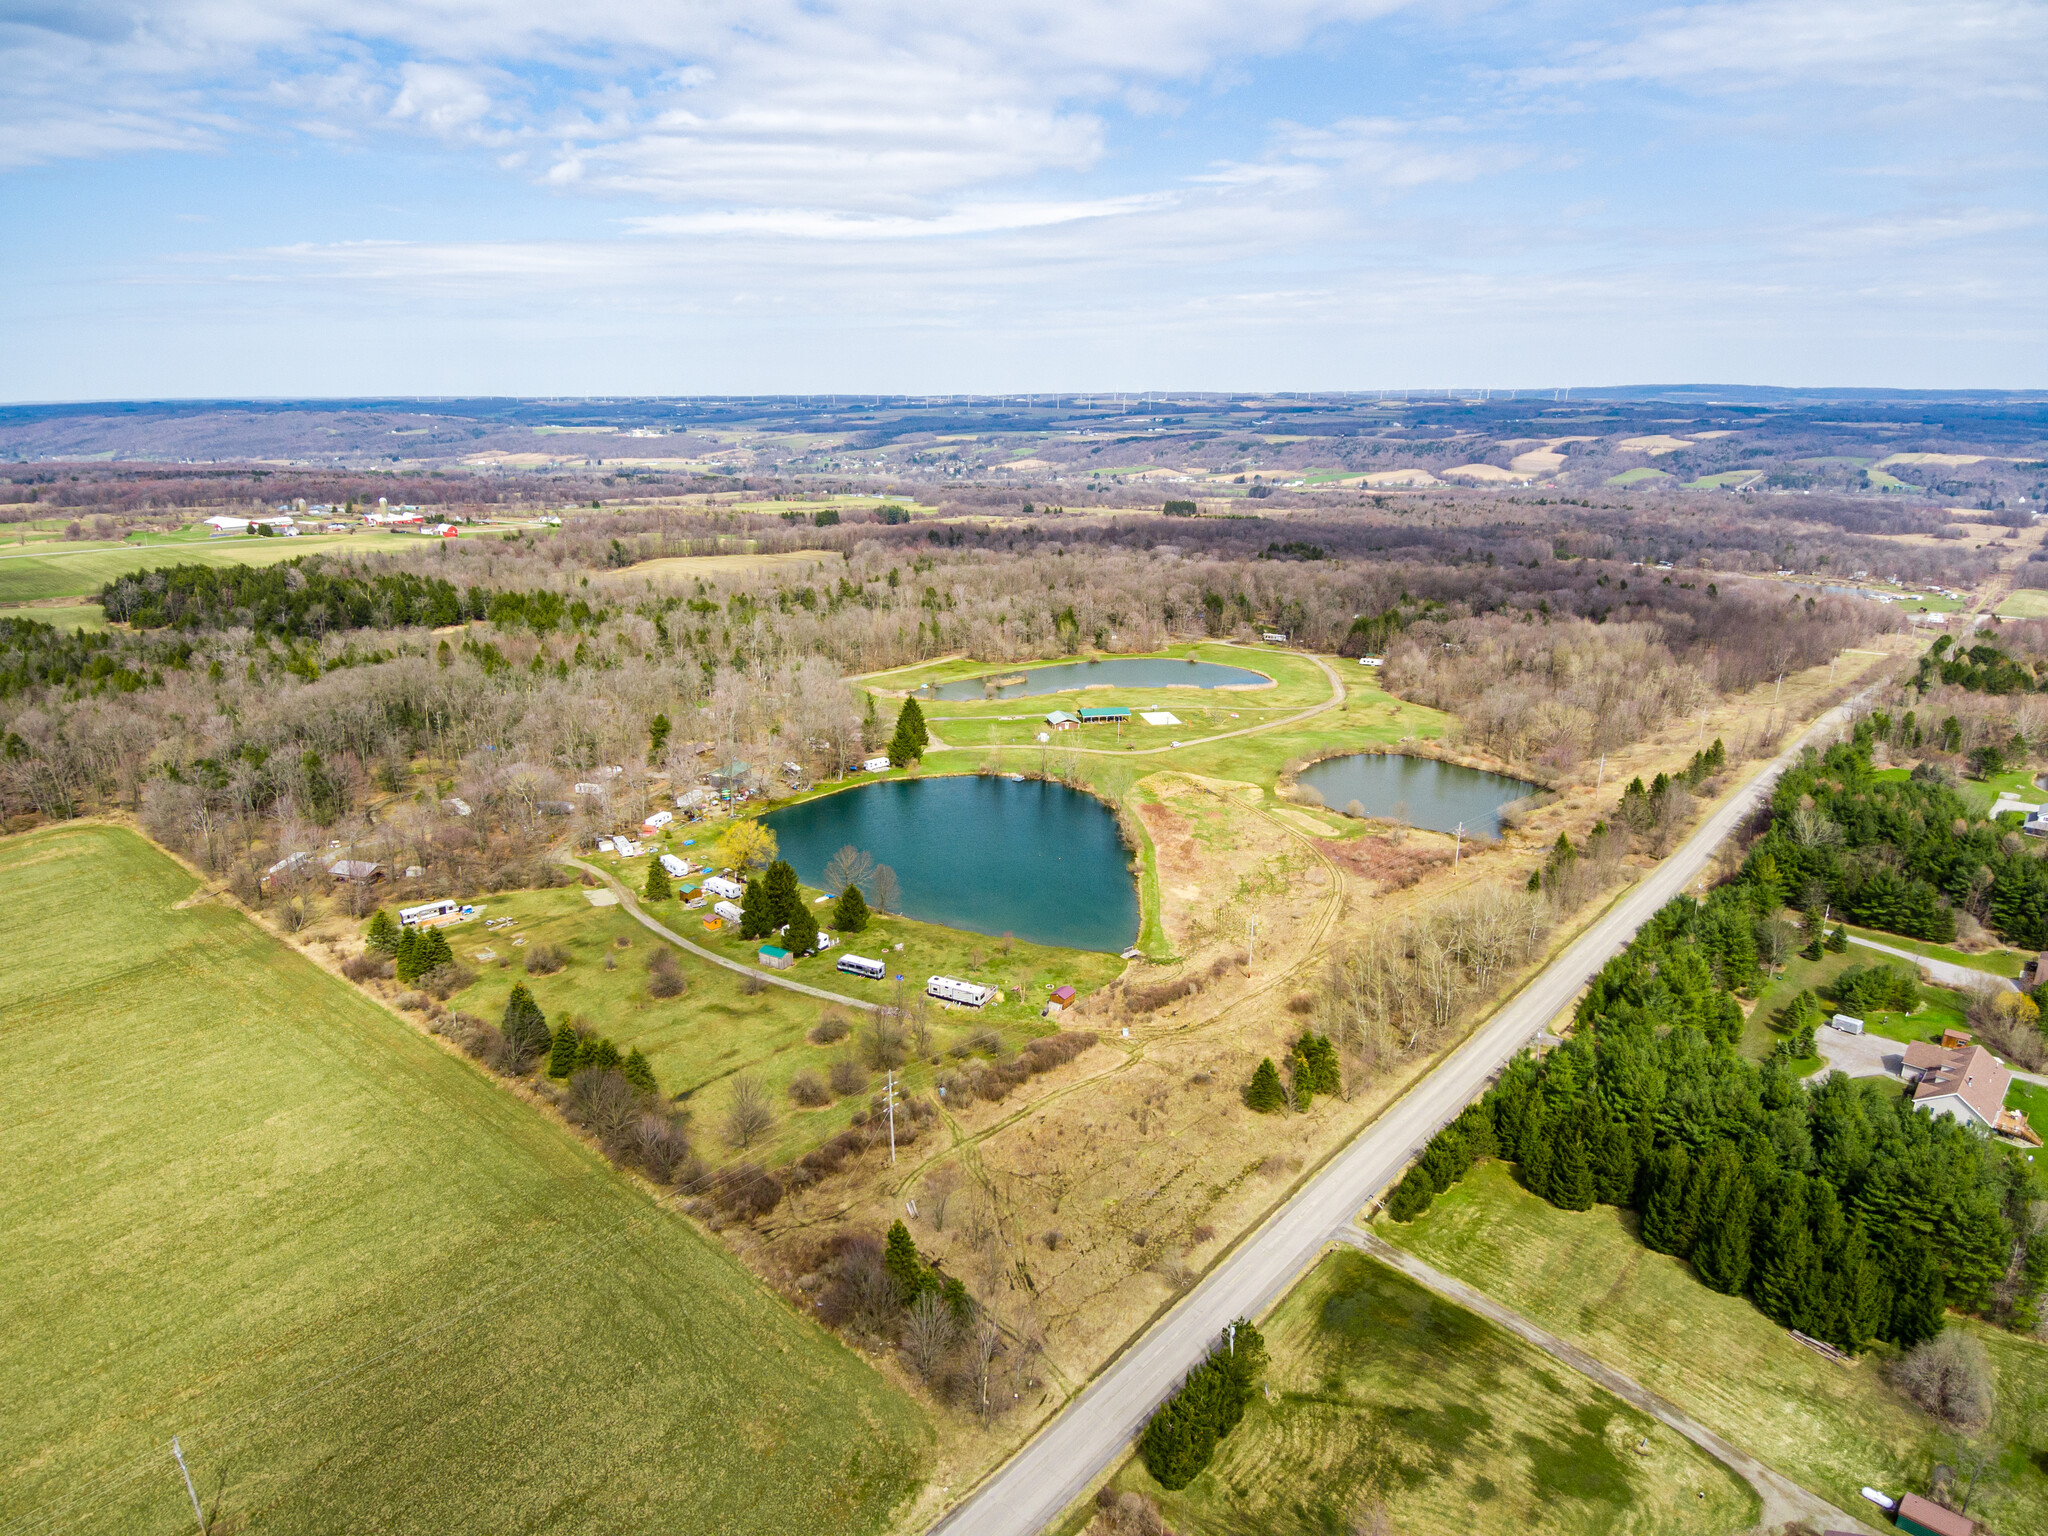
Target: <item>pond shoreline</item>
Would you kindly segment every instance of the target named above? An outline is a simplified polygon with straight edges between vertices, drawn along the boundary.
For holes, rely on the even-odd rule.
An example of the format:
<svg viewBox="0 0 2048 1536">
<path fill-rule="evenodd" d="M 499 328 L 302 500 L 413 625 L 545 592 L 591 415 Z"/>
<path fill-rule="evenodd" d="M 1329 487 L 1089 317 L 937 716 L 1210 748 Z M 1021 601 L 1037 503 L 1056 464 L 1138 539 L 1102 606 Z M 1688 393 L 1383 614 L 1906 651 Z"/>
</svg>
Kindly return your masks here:
<svg viewBox="0 0 2048 1536">
<path fill-rule="evenodd" d="M 1354 757 L 1391 757 L 1431 761 L 1527 785 L 1527 792 L 1498 804 L 1494 814 L 1500 819 L 1520 805 L 1534 810 L 1527 802 L 1558 794 L 1555 786 L 1526 777 L 1524 772 L 1500 765 L 1491 755 L 1457 751 L 1433 741 L 1410 738 L 1394 744 L 1374 742 L 1351 746 L 1335 746 L 1285 764 L 1277 778 L 1274 790 L 1276 797 L 1293 804 L 1307 804 L 1304 794 L 1317 793 L 1317 803 L 1336 814 L 1345 814 L 1342 807 L 1329 804 L 1310 786 L 1301 784 L 1299 775 L 1322 763 Z M 1504 832 L 1514 830 L 1504 823 L 1493 835 L 1467 830 L 1466 837 L 1477 836 L 1497 843 Z M 1395 824 L 1398 817 L 1368 811 L 1362 821 Z M 1413 831 L 1447 836 L 1452 834 L 1410 823 Z"/>
</svg>

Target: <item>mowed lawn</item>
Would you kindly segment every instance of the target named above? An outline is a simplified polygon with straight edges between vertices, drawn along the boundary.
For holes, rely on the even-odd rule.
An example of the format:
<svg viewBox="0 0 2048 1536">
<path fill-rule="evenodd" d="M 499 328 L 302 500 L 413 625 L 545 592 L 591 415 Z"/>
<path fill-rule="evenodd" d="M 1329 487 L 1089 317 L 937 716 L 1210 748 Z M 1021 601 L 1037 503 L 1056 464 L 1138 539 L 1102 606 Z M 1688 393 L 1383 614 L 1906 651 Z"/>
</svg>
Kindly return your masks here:
<svg viewBox="0 0 2048 1536">
<path fill-rule="evenodd" d="M 20 549 L 0 550 L 0 603 L 22 603 L 51 598 L 94 595 L 108 581 L 143 570 L 193 564 L 222 567 L 240 564 L 260 566 L 324 552 L 340 554 L 390 552 L 406 547 L 402 536 L 380 533 L 338 535 L 307 535 L 289 539 L 239 537 L 208 541 L 159 540 L 68 549 L 60 546 L 24 555 Z"/>
<path fill-rule="evenodd" d="M 203 1487 L 228 1468 L 226 1507 L 263 1532 L 761 1532 L 878 1530 L 918 1485 L 932 1436 L 922 1413 L 853 1354 L 761 1288 L 731 1259 L 513 1094 L 407 1027 L 230 909 L 178 906 L 194 882 L 133 833 L 71 826 L 0 841 L 10 912 L 0 1047 L 20 1065 L 6 1118 L 9 1177 L 0 1200 L 0 1290 L 7 1298 L 5 1415 L 0 1415 L 0 1531 L 181 1532 L 194 1518 L 168 1449 L 175 1432 Z"/>
<path fill-rule="evenodd" d="M 1328 1254 L 1280 1306 L 1263 1329 L 1271 1354 L 1268 1400 L 1255 1400 L 1210 1467 L 1183 1493 L 1166 1495 L 1134 1459 L 1117 1481 L 1159 1500 L 1170 1525 L 1187 1536 L 1250 1532 L 1312 1536 L 1369 1528 L 1363 1509 L 1376 1501 L 1405 1536 L 1480 1536 L 1487 1532 L 1723 1534 L 1750 1526 L 1758 1506 L 1747 1485 L 1678 1436 L 1491 1323 L 1433 1296 L 1393 1270 L 1355 1251 Z"/>
<path fill-rule="evenodd" d="M 1505 1165 L 1484 1162 L 1412 1224 L 1379 1218 L 1376 1231 L 1632 1377 L 1735 1444 L 1851 1514 L 1865 1509 L 1858 1492 L 1866 1483 L 1897 1497 L 1905 1491 L 1924 1492 L 1931 1465 L 1951 1459 L 1956 1443 L 1886 1382 L 1881 1347 L 1852 1367 L 1837 1365 L 1800 1345 L 1746 1300 L 1709 1291 L 1682 1262 L 1641 1247 L 1613 1207 L 1565 1213 L 1520 1189 Z M 2048 1398 L 2048 1346 L 1952 1317 L 1948 1326 L 1969 1331 L 1984 1344 L 1998 1377 L 2001 1421 L 2008 1426 L 2038 1425 Z M 1970 1512 L 2001 1532 L 2048 1531 L 2048 1471 L 2037 1446 L 2005 1444 L 1995 1485 L 1982 1489 Z"/>
</svg>

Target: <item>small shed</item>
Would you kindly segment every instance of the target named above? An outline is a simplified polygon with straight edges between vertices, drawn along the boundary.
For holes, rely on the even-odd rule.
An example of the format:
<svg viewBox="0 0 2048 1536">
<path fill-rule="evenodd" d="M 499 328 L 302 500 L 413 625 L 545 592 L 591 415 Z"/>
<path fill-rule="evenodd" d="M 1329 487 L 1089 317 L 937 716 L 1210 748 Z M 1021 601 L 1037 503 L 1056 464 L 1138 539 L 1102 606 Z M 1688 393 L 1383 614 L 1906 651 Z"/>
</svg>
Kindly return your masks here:
<svg viewBox="0 0 2048 1536">
<path fill-rule="evenodd" d="M 1864 1033 L 1866 1023 L 1861 1019 L 1836 1012 L 1829 1022 L 1834 1029 L 1847 1034 L 1860 1035 Z"/>
<path fill-rule="evenodd" d="M 1920 1495 L 1908 1493 L 1900 1499 L 1895 1515 L 1896 1529 L 1912 1536 L 1974 1536 L 1977 1529 L 1975 1522 Z"/>
<path fill-rule="evenodd" d="M 1065 710 L 1054 710 L 1044 717 L 1046 723 L 1055 730 L 1066 730 L 1076 728 L 1081 722 L 1079 717 Z"/>
<path fill-rule="evenodd" d="M 763 945 L 758 952 L 759 963 L 764 967 L 780 970 L 790 969 L 794 963 L 794 958 L 789 950 L 776 945 Z"/>
<path fill-rule="evenodd" d="M 1052 991 L 1050 999 L 1063 1007 L 1070 1006 L 1076 998 L 1076 989 L 1071 985 L 1062 985 Z"/>
<path fill-rule="evenodd" d="M 352 860 L 339 860 L 330 866 L 329 873 L 337 881 L 372 882 L 383 879 L 382 865 L 370 861 Z"/>
<path fill-rule="evenodd" d="M 1130 720 L 1131 712 L 1129 708 L 1120 706 L 1107 706 L 1094 708 L 1083 707 L 1078 713 L 1080 722 L 1084 725 L 1109 723 L 1116 724 L 1124 724 Z"/>
</svg>

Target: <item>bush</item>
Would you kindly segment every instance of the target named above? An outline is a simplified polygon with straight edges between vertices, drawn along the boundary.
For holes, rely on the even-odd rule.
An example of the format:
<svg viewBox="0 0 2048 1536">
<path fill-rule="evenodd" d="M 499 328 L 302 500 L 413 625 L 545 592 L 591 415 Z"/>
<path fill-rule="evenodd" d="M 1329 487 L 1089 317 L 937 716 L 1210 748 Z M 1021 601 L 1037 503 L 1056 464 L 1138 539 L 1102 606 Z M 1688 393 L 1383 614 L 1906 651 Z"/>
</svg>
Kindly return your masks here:
<svg viewBox="0 0 2048 1536">
<path fill-rule="evenodd" d="M 477 980 L 474 970 L 458 962 L 449 962 L 437 966 L 418 977 L 415 985 L 443 1002 L 455 993 L 465 990 Z"/>
<path fill-rule="evenodd" d="M 682 994 L 688 986 L 673 950 L 664 946 L 651 951 L 648 962 L 650 996 L 659 999 L 672 998 Z"/>
<path fill-rule="evenodd" d="M 784 1192 L 781 1182 L 754 1163 L 740 1163 L 723 1170 L 711 1180 L 711 1197 L 715 1206 L 724 1213 L 742 1219 L 755 1219 L 770 1213 L 779 1203 Z"/>
<path fill-rule="evenodd" d="M 835 1007 L 827 1007 L 821 1015 L 819 1022 L 809 1033 L 808 1037 L 814 1044 L 829 1045 L 847 1038 L 851 1032 L 851 1024 L 844 1012 Z"/>
<path fill-rule="evenodd" d="M 374 951 L 348 957 L 342 962 L 341 971 L 346 978 L 358 983 L 373 979 L 390 979 L 394 974 L 395 967 L 390 959 Z"/>
<path fill-rule="evenodd" d="M 1948 1329 L 1931 1341 L 1916 1345 L 1892 1366 L 1891 1377 L 1918 1406 L 1951 1427 L 1962 1430 L 1979 1429 L 1989 1421 L 1996 1397 L 1989 1359 L 1979 1341 L 1958 1329 Z"/>
<path fill-rule="evenodd" d="M 531 975 L 549 975 L 561 971 L 569 962 L 569 955 L 563 947 L 556 945 L 538 945 L 529 947 L 524 962 L 525 971 Z"/>
<path fill-rule="evenodd" d="M 788 1088 L 788 1095 L 794 1103 L 803 1108 L 817 1108 L 832 1102 L 833 1095 L 817 1072 L 808 1068 L 798 1072 L 792 1079 Z"/>
<path fill-rule="evenodd" d="M 834 1062 L 829 1072 L 828 1079 L 832 1093 L 842 1097 L 865 1092 L 869 1082 L 868 1074 L 855 1059 L 849 1056 L 843 1056 Z"/>
</svg>

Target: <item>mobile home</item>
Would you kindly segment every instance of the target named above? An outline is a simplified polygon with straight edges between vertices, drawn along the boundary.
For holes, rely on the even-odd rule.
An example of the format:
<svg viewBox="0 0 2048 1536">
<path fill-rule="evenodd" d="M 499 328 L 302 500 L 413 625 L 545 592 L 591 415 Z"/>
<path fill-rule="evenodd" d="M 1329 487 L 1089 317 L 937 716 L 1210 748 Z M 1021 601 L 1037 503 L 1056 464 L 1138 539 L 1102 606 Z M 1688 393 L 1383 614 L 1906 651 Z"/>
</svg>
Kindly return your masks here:
<svg viewBox="0 0 2048 1536">
<path fill-rule="evenodd" d="M 985 1006 L 996 998 L 994 989 L 966 981 L 942 976 L 933 976 L 928 979 L 926 991 L 928 995 L 940 1000 L 976 1008 Z"/>
</svg>

